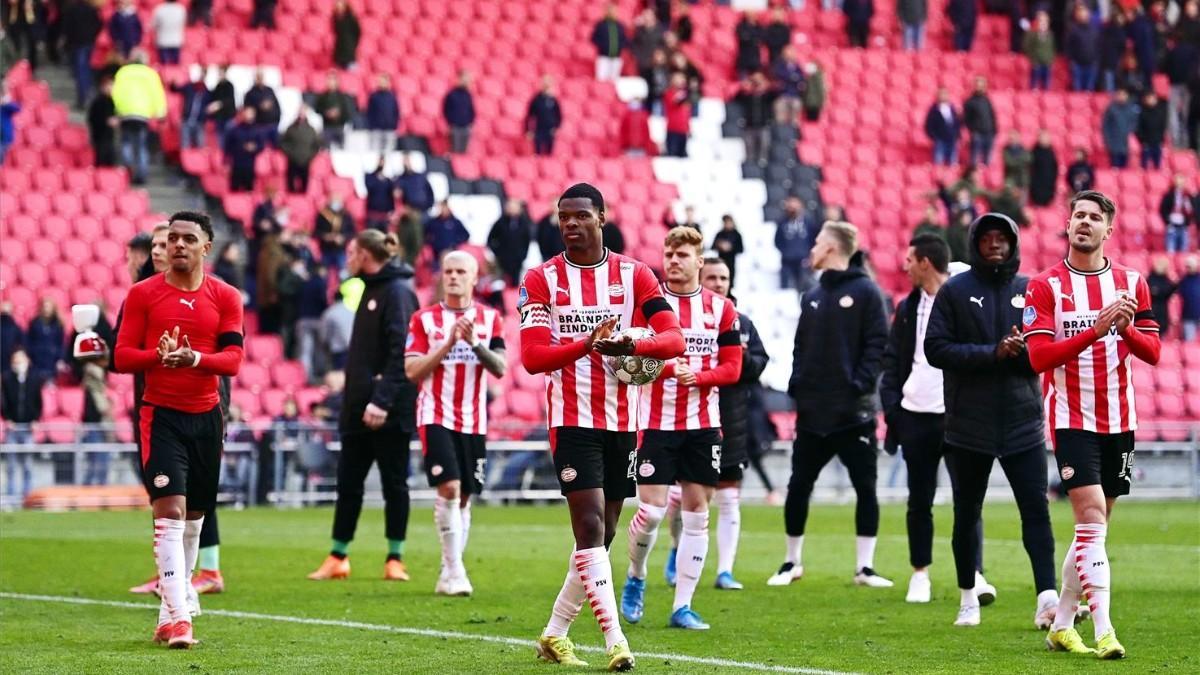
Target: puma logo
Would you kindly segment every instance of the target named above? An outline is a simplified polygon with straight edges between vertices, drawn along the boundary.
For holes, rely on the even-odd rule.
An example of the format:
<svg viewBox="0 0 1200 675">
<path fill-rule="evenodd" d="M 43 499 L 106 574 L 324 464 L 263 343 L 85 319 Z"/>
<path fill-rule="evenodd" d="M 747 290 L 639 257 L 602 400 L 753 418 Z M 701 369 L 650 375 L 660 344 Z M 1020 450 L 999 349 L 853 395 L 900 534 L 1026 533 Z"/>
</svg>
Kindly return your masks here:
<svg viewBox="0 0 1200 675">
<path fill-rule="evenodd" d="M 195 307 L 194 307 L 196 300 L 194 298 L 190 300 L 185 299 L 180 297 L 179 302 L 187 306 L 194 311 Z"/>
<path fill-rule="evenodd" d="M 819 306 L 819 301 L 810 301 L 810 305 L 813 309 L 817 309 Z"/>
<path fill-rule="evenodd" d="M 1073 294 L 1059 293 L 1060 299 L 1068 301 L 1074 304 Z"/>
<path fill-rule="evenodd" d="M 982 310 L 983 306 L 983 296 L 979 297 L 970 297 L 970 301 L 978 305 Z"/>
</svg>

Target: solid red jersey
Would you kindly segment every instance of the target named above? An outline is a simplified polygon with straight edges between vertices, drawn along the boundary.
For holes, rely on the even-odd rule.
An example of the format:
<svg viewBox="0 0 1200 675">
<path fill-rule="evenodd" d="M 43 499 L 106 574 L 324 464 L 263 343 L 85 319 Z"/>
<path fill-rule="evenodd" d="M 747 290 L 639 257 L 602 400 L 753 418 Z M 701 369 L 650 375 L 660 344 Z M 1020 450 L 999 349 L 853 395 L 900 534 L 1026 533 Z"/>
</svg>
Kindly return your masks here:
<svg viewBox="0 0 1200 675">
<path fill-rule="evenodd" d="M 1054 429 L 1074 429 L 1106 434 L 1126 432 L 1138 428 L 1132 373 L 1133 356 L 1127 341 L 1114 328 L 1110 333 L 1096 340 L 1064 364 L 1043 373 L 1044 406 L 1049 428 Z M 1137 300 L 1133 330 L 1157 334 L 1159 326 L 1153 317 L 1148 283 L 1138 271 L 1107 261 L 1103 269 L 1092 273 L 1077 270 L 1064 260 L 1033 278 L 1027 286 L 1023 323 L 1025 336 L 1045 335 L 1052 337 L 1056 343 L 1071 339 L 1083 332 L 1092 330 L 1101 309 L 1117 300 L 1120 295 L 1130 295 Z"/>
<path fill-rule="evenodd" d="M 218 376 L 236 376 L 243 358 L 243 307 L 240 291 L 207 273 L 197 291 L 184 291 L 168 284 L 164 274 L 158 274 L 132 286 L 126 299 L 114 354 L 114 367 L 118 372 L 145 373 L 144 403 L 191 413 L 207 412 L 219 404 Z M 157 345 L 164 332 L 170 333 L 179 326 L 180 344 L 186 335 L 192 349 L 201 355 L 200 364 L 190 368 L 168 368 L 162 365 L 157 354 Z"/>
<path fill-rule="evenodd" d="M 487 419 L 486 390 L 487 372 L 472 349 L 465 341 L 459 340 L 436 368 L 421 382 L 417 402 L 417 426 L 438 425 L 457 432 L 481 435 L 487 434 Z M 423 356 L 445 341 L 459 318 L 465 315 L 473 321 L 478 342 L 494 350 L 504 348 L 502 324 L 498 310 L 476 304 L 462 309 L 451 309 L 443 303 L 419 310 L 411 317 L 405 356 Z"/>
<path fill-rule="evenodd" d="M 717 368 L 719 351 L 722 346 L 737 346 L 740 351 L 740 337 L 737 312 L 732 301 L 703 288 L 687 295 L 678 295 L 663 287 L 664 297 L 678 316 L 685 343 L 685 353 L 675 361 L 687 365 L 694 373 L 711 372 Z M 676 431 L 715 428 L 721 425 L 719 409 L 718 387 L 710 385 L 682 387 L 672 375 L 672 367 L 651 384 L 642 387 L 640 406 L 640 429 Z"/>
<path fill-rule="evenodd" d="M 604 259 L 594 265 L 585 267 L 570 263 L 562 253 L 526 273 L 519 297 L 522 333 L 537 329 L 549 329 L 551 345 L 564 345 L 584 341 L 596 326 L 612 316 L 620 317 L 617 330 L 648 325 L 643 308 L 647 301 L 662 297 L 655 275 L 645 264 L 606 250 Z M 572 426 L 626 432 L 637 431 L 639 395 L 638 388 L 621 383 L 604 363 L 602 355 L 593 351 L 563 368 L 550 371 L 547 381 L 547 397 L 550 427 Z"/>
</svg>

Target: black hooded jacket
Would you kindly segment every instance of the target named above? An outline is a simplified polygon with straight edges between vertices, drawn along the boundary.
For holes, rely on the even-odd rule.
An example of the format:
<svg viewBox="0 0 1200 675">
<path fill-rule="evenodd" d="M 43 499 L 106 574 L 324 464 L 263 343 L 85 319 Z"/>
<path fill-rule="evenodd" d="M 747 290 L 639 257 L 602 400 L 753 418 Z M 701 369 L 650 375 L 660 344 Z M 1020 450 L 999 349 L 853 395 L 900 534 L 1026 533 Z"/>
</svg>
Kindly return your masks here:
<svg viewBox="0 0 1200 675">
<path fill-rule="evenodd" d="M 726 453 L 732 457 L 736 455 L 743 457 L 746 450 L 749 431 L 749 418 L 750 390 L 756 386 L 769 358 L 764 345 L 754 325 L 746 315 L 739 312 L 739 329 L 741 344 L 744 349 L 741 374 L 737 382 L 732 385 L 721 386 L 719 392 L 719 405 L 722 427 L 723 442 Z"/>
<path fill-rule="evenodd" d="M 797 404 L 797 429 L 824 435 L 872 422 L 876 412 L 875 395 L 888 335 L 887 318 L 880 290 L 861 266 L 852 266 L 845 271 L 829 270 L 822 272 L 817 286 L 802 296 L 800 317 L 795 338 L 792 373 L 788 393 Z"/>
<path fill-rule="evenodd" d="M 991 212 L 974 221 L 969 232 L 971 270 L 955 276 L 942 286 L 934 302 L 926 332 L 924 347 L 929 364 L 943 371 L 946 414 L 946 444 L 1000 457 L 1044 446 L 1044 429 L 1039 381 L 1024 351 L 1017 357 L 1000 360 L 995 353 L 998 343 L 1016 327 L 1020 329 L 1028 278 L 1017 274 L 1020 263 L 1018 227 L 1010 218 Z M 979 254 L 978 243 L 983 231 L 999 227 L 1011 239 L 1011 256 L 1001 265 L 986 264 Z"/>
<path fill-rule="evenodd" d="M 419 302 L 411 284 L 413 269 L 400 261 L 391 261 L 375 274 L 363 275 L 365 287 L 355 315 L 345 368 L 346 384 L 338 431 L 344 434 L 368 432 L 362 420 L 367 404 L 372 403 L 389 412 L 383 428 L 412 432 L 415 428 L 416 386 L 407 379 L 404 370 L 404 356 L 410 318 L 419 309 Z"/>
</svg>

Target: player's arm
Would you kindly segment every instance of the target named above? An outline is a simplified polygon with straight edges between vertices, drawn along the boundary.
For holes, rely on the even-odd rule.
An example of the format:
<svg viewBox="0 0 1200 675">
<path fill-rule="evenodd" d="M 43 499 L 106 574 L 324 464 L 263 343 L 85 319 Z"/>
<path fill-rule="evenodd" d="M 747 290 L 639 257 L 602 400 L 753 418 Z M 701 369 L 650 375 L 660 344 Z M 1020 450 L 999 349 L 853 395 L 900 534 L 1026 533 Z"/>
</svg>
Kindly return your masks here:
<svg viewBox="0 0 1200 675">
<path fill-rule="evenodd" d="M 726 302 L 719 326 L 717 341 L 718 349 L 717 366 L 712 369 L 699 371 L 695 375 L 695 386 L 725 386 L 735 384 L 740 377 L 743 364 L 743 350 L 741 346 L 738 318 L 732 304 Z"/>
<path fill-rule="evenodd" d="M 742 371 L 738 381 L 741 384 L 752 384 L 757 382 L 769 361 L 769 355 L 753 323 L 747 317 L 739 317 L 739 321 L 743 323 L 749 334 L 748 343 L 743 354 Z"/>
<path fill-rule="evenodd" d="M 869 287 L 863 307 L 863 346 L 861 355 L 857 361 L 852 376 L 852 384 L 859 395 L 874 392 L 878 383 L 888 339 L 888 322 L 882 296 L 877 288 Z"/>
<path fill-rule="evenodd" d="M 881 404 L 885 417 L 889 416 L 898 409 L 902 398 L 902 391 L 903 383 L 899 381 L 901 345 L 903 328 L 901 324 L 906 313 L 908 299 L 897 306 L 889 332 L 887 344 L 882 359 L 882 376 L 879 389 Z"/>
<path fill-rule="evenodd" d="M 638 265 L 635 271 L 633 280 L 635 304 L 635 311 L 640 313 L 654 333 L 651 337 L 645 338 L 632 342 L 632 351 L 624 351 L 620 344 L 612 341 L 607 341 L 601 345 L 601 353 L 614 355 L 631 353 L 640 356 L 646 356 L 665 361 L 683 355 L 685 348 L 685 341 L 676 315 L 662 294 L 657 281 L 652 272 L 645 265 Z"/>
<path fill-rule="evenodd" d="M 391 296 L 384 308 L 383 324 L 387 335 L 388 362 L 376 381 L 370 403 L 383 411 L 390 411 L 402 387 L 409 382 L 406 376 L 405 351 L 408 325 L 406 317 L 411 317 L 417 310 L 417 301 L 413 292 L 400 284 L 393 284 L 390 289 Z"/>
<path fill-rule="evenodd" d="M 1144 278 L 1139 276 L 1135 291 L 1136 309 L 1133 320 L 1119 329 L 1120 335 L 1134 356 L 1151 365 L 1156 365 L 1160 359 L 1161 346 L 1158 323 L 1153 312 L 1148 285 Z"/>
<path fill-rule="evenodd" d="M 490 342 L 486 345 L 479 341 L 472 325 L 466 335 L 473 352 L 479 360 L 481 365 L 491 374 L 496 377 L 503 377 L 507 370 L 506 350 L 503 335 L 503 326 L 498 314 L 494 316 Z"/>
<path fill-rule="evenodd" d="M 544 277 L 539 270 L 531 270 L 526 273 L 518 306 L 520 317 L 521 356 L 523 365 L 530 374 L 546 373 L 561 369 L 584 357 L 590 351 L 597 332 L 593 332 L 587 339 L 556 345 L 551 341 L 550 298 L 548 288 Z M 603 322 L 599 329 L 610 322 Z"/>
<path fill-rule="evenodd" d="M 800 295 L 800 313 L 797 322 L 793 348 L 792 371 L 789 380 L 787 394 L 794 399 L 798 391 L 801 379 L 802 359 L 805 352 L 803 324 L 805 320 L 803 311 L 805 294 Z"/>
<path fill-rule="evenodd" d="M 147 349 L 144 344 L 148 307 L 148 302 L 140 288 L 136 286 L 131 289 L 125 302 L 113 355 L 113 369 L 118 372 L 127 373 L 138 373 L 150 370 L 158 366 L 160 362 L 157 346 Z"/>
<path fill-rule="evenodd" d="M 419 314 L 414 314 L 410 321 L 406 342 L 407 346 L 405 354 L 405 375 L 412 383 L 419 383 L 429 376 L 438 366 L 450 351 L 459 337 L 456 327 L 451 330 L 445 341 L 431 350 L 423 322 Z"/>
<path fill-rule="evenodd" d="M 956 329 L 958 319 L 950 284 L 945 284 L 937 294 L 929 318 L 924 345 L 925 354 L 930 365 L 941 370 L 964 371 L 993 371 L 999 367 L 998 345 L 959 342 Z"/>
</svg>

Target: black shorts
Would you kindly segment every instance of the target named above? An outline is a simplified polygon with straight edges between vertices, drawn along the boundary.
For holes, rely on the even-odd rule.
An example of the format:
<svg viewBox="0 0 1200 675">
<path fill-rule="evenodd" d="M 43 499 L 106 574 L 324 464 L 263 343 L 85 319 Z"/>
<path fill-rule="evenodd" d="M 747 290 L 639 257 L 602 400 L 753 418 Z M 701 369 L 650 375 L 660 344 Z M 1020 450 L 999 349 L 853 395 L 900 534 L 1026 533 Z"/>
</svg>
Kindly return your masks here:
<svg viewBox="0 0 1200 675">
<path fill-rule="evenodd" d="M 143 403 L 139 412 L 139 432 L 143 482 L 152 502 L 162 497 L 182 495 L 186 497 L 186 508 L 190 511 L 209 511 L 216 506 L 224 434 L 224 419 L 219 405 L 204 413 L 189 413 Z"/>
<path fill-rule="evenodd" d="M 678 481 L 686 481 L 707 486 L 716 486 L 720 477 L 722 436 L 717 428 L 680 431 L 646 430 L 643 434 L 642 443 L 637 454 L 637 482 L 647 485 L 672 485 Z"/>
<path fill-rule="evenodd" d="M 451 480 L 461 480 L 462 494 L 480 494 L 484 486 L 486 471 L 486 436 L 456 432 L 439 425 L 429 425 L 418 428 L 423 450 L 423 464 L 430 486 L 436 486 Z"/>
<path fill-rule="evenodd" d="M 720 469 L 719 478 L 719 482 L 741 482 L 744 478 L 744 474 L 745 462 L 728 466 L 724 466 Z"/>
<path fill-rule="evenodd" d="M 728 436 L 722 430 L 721 468 L 723 472 L 726 468 L 745 467 L 749 460 L 749 434 L 741 433 Z"/>
<path fill-rule="evenodd" d="M 1106 497 L 1113 498 L 1129 494 L 1131 485 L 1131 475 L 1134 459 L 1134 432 L 1105 434 L 1073 429 L 1056 429 L 1054 433 L 1055 443 L 1055 456 L 1064 489 L 1069 492 L 1073 488 L 1091 485 L 1100 485 Z"/>
<path fill-rule="evenodd" d="M 637 436 L 635 432 L 621 432 L 575 427 L 556 427 L 550 429 L 550 446 L 562 494 L 580 490 L 602 488 L 607 501 L 619 501 L 635 495 L 634 466 L 636 455 Z"/>
</svg>

